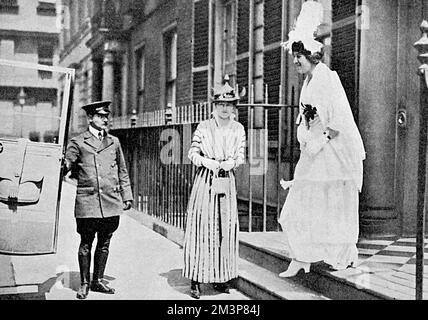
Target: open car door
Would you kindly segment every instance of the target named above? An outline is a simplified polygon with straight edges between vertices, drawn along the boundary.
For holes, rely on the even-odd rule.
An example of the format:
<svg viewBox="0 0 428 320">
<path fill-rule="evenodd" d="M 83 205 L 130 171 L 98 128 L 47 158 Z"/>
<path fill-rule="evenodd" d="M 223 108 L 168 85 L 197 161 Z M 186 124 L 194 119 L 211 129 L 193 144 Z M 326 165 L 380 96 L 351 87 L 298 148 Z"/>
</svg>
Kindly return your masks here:
<svg viewBox="0 0 428 320">
<path fill-rule="evenodd" d="M 61 167 L 63 155 L 65 151 L 70 115 L 70 105 L 74 80 L 74 69 L 65 68 L 5 60 L 0 59 L 0 76 L 28 73 L 50 73 L 53 79 L 63 80 L 63 86 L 56 92 L 62 92 L 50 108 L 43 106 L 29 107 L 17 97 L 17 101 L 9 109 L 2 111 L 1 118 L 6 125 L 0 132 L 0 253 L 30 255 L 55 253 L 56 249 L 62 179 Z"/>
</svg>

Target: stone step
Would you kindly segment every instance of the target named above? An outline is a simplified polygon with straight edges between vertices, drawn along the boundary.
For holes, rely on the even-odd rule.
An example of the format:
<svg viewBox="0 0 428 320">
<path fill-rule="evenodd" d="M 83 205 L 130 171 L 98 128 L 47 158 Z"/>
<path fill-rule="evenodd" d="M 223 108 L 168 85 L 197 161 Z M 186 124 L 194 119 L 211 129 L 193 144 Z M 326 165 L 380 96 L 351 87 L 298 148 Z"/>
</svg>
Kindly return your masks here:
<svg viewBox="0 0 428 320">
<path fill-rule="evenodd" d="M 235 283 L 237 289 L 252 298 L 262 300 L 329 300 L 328 298 L 302 285 L 295 281 L 278 277 L 278 275 L 259 266 L 244 259 L 240 259 L 239 266 L 239 276 Z"/>
<path fill-rule="evenodd" d="M 312 264 L 309 273 L 301 272 L 294 277 L 288 279 L 299 285 L 318 293 L 324 297 L 335 300 L 382 300 L 391 298 L 376 291 L 365 288 L 359 287 L 355 282 L 347 281 L 346 276 L 336 275 L 323 263 Z M 284 252 L 277 248 L 257 245 L 249 238 L 240 240 L 239 254 L 241 259 L 245 260 L 263 270 L 267 273 L 269 272 L 274 274 L 278 280 L 285 280 L 276 276 L 287 269 L 291 259 L 286 256 Z M 354 270 L 348 269 L 342 272 L 350 275 Z M 253 286 L 263 286 L 262 284 L 258 284 L 255 278 Z"/>
</svg>

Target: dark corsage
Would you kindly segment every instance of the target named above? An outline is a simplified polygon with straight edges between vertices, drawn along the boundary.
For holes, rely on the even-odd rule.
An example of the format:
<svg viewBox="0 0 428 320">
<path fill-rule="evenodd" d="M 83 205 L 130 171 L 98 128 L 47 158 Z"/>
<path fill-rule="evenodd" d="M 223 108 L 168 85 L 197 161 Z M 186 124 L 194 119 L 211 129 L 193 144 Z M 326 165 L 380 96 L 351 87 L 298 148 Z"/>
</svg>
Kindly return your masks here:
<svg viewBox="0 0 428 320">
<path fill-rule="evenodd" d="M 306 123 L 309 130 L 309 122 L 310 120 L 314 120 L 317 113 L 317 111 L 316 107 L 311 107 L 313 106 L 309 104 L 305 104 L 301 103 L 301 104 L 303 108 L 303 114 L 306 120 Z"/>
</svg>

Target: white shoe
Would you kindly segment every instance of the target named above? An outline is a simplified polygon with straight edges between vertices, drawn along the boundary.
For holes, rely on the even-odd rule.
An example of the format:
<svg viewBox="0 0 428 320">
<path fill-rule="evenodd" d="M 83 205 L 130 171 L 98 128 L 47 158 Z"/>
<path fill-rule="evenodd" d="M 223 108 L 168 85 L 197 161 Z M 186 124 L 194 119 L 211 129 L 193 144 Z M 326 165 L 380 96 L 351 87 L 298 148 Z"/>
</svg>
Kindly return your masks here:
<svg viewBox="0 0 428 320">
<path fill-rule="evenodd" d="M 292 277 L 297 275 L 299 271 L 303 269 L 305 273 L 308 273 L 310 269 L 310 263 L 305 262 L 301 262 L 293 259 L 290 264 L 287 270 L 279 274 L 279 277 L 288 278 L 288 277 Z"/>
</svg>

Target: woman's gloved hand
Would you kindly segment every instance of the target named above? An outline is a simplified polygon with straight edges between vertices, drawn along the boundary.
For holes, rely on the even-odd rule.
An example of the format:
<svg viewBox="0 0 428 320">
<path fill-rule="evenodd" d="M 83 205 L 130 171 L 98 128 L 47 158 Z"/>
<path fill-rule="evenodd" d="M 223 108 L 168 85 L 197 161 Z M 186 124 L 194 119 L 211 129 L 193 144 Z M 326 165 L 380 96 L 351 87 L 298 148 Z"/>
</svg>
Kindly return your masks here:
<svg viewBox="0 0 428 320">
<path fill-rule="evenodd" d="M 212 159 L 207 158 L 203 158 L 202 161 L 202 165 L 212 171 L 215 171 L 219 169 L 220 165 L 221 164 L 217 161 Z"/>
<path fill-rule="evenodd" d="M 233 159 L 229 159 L 225 161 L 222 161 L 220 164 L 220 169 L 223 169 L 224 171 L 228 171 L 232 170 L 235 166 L 235 161 Z"/>
</svg>

